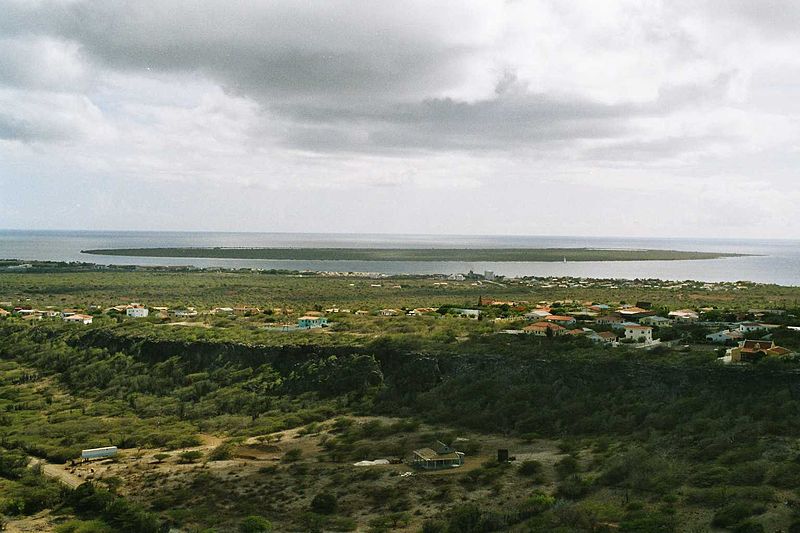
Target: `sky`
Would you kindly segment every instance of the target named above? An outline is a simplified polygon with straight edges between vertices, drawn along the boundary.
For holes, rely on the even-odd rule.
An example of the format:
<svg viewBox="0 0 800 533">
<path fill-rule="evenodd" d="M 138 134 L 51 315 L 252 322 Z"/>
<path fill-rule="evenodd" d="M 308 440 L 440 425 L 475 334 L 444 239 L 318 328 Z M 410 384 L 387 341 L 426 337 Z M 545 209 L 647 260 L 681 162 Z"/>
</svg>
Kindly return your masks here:
<svg viewBox="0 0 800 533">
<path fill-rule="evenodd" d="M 289 232 L 797 238 L 800 218 L 792 215 L 800 201 L 800 3 L 792 0 L 548 1 L 390 1 L 0 0 L 0 229 L 191 230 Z"/>
</svg>

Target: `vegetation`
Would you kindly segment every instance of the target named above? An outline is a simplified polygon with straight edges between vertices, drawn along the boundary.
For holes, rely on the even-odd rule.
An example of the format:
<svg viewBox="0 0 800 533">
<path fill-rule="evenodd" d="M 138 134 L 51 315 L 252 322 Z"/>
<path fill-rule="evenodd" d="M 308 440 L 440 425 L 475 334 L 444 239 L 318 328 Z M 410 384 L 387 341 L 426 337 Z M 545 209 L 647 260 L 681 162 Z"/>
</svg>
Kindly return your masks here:
<svg viewBox="0 0 800 533">
<path fill-rule="evenodd" d="M 800 519 L 800 393 L 797 361 L 769 358 L 748 366 L 719 365 L 717 347 L 704 344 L 701 326 L 678 326 L 668 333 L 691 347 L 646 352 L 627 345 L 612 350 L 574 337 L 546 338 L 498 333 L 516 316 L 512 306 L 487 308 L 484 320 L 459 319 L 448 313 L 452 307 L 476 301 L 482 288 L 464 284 L 433 287 L 430 279 L 401 280 L 402 289 L 383 288 L 374 296 L 370 281 L 320 277 L 299 278 L 251 273 L 89 273 L 0 274 L 0 289 L 14 302 L 28 298 L 38 306 L 106 305 L 157 294 L 161 301 L 190 303 L 187 296 L 195 292 L 206 302 L 254 305 L 262 298 L 283 299 L 286 308 L 313 309 L 315 298 L 326 305 L 361 302 L 381 309 L 407 297 L 410 305 L 440 304 L 432 317 L 384 317 L 334 313 L 333 326 L 326 331 L 286 333 L 266 329 L 268 314 L 194 319 L 209 327 L 168 326 L 170 319 L 127 320 L 98 310 L 93 325 L 75 327 L 54 319 L 30 323 L 14 317 L 0 320 L 0 512 L 13 521 L 49 509 L 59 532 L 187 530 L 436 531 L 701 531 L 711 527 L 735 531 L 790 530 Z M 708 313 L 743 314 L 749 306 L 781 309 L 768 319 L 783 326 L 796 326 L 795 289 L 764 286 L 720 290 L 645 288 L 641 284 L 615 291 L 617 300 L 717 306 Z M 440 439 L 467 454 L 464 468 L 406 476 L 409 467 L 395 461 Z M 510 285 L 496 288 L 498 297 L 537 301 L 557 292 L 580 294 L 581 289 Z M 120 457 L 87 465 L 72 465 L 82 448 L 118 445 Z M 798 332 L 782 326 L 772 334 L 783 346 L 800 347 Z M 83 475 L 74 490 L 43 474 Z M 355 461 L 389 458 L 390 465 L 355 467 Z M 497 463 L 497 448 L 509 449 L 514 461 Z"/>
</svg>

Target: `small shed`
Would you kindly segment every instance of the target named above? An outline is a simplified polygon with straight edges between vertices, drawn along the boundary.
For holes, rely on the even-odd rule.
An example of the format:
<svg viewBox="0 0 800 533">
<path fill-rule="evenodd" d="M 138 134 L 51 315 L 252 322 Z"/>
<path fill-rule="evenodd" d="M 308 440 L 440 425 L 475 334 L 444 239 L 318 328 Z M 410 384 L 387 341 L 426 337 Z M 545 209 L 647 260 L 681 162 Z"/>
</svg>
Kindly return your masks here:
<svg viewBox="0 0 800 533">
<path fill-rule="evenodd" d="M 435 470 L 440 469 L 461 467 L 464 463 L 464 453 L 457 451 L 441 442 L 437 441 L 434 448 L 425 448 L 412 451 L 410 460 L 408 461 L 411 466 L 427 470 Z"/>
<path fill-rule="evenodd" d="M 90 449 L 86 449 L 82 450 L 81 454 L 81 458 L 85 460 L 107 458 L 115 456 L 119 449 L 115 446 L 110 446 L 108 447 L 103 447 Z"/>
</svg>

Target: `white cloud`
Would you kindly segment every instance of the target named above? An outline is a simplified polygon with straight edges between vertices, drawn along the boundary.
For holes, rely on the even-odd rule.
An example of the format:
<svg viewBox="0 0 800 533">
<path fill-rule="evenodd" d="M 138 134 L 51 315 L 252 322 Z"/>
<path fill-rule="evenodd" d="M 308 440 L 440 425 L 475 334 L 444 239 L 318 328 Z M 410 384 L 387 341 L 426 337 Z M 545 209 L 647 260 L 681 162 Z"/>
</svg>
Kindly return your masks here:
<svg viewBox="0 0 800 533">
<path fill-rule="evenodd" d="M 41 191 L 60 190 L 65 179 L 102 189 L 58 206 L 60 212 L 103 226 L 83 213 L 132 190 L 141 205 L 166 205 L 164 195 L 193 197 L 193 201 L 170 203 L 171 215 L 150 217 L 147 227 L 174 227 L 181 214 L 203 209 L 203 221 L 223 229 L 241 229 L 237 218 L 224 217 L 248 206 L 250 229 L 304 230 L 290 210 L 323 213 L 325 228 L 337 217 L 351 230 L 401 231 L 429 231 L 492 233 L 726 234 L 729 227 L 759 236 L 763 228 L 779 228 L 785 237 L 800 229 L 782 221 L 796 190 L 794 171 L 800 161 L 796 90 L 800 80 L 799 36 L 790 29 L 800 14 L 790 2 L 772 2 L 762 11 L 745 2 L 555 2 L 345 3 L 136 1 L 0 2 L 0 133 L 1 227 L 27 225 L 26 213 L 43 206 L 8 201 L 57 202 Z M 748 198 L 783 207 L 759 211 L 758 221 L 743 228 L 734 213 L 748 204 Z M 560 220 L 557 232 L 531 219 L 531 213 Z M 380 217 L 392 202 L 414 217 Z M 663 221 L 677 205 L 685 206 L 686 215 L 668 224 Z M 583 208 L 565 218 L 561 211 L 576 206 Z M 214 202 L 197 200 L 203 194 L 218 195 Z M 702 207 L 699 197 L 714 198 L 710 207 Z M 257 209 L 259 202 L 270 206 L 270 215 Z"/>
</svg>

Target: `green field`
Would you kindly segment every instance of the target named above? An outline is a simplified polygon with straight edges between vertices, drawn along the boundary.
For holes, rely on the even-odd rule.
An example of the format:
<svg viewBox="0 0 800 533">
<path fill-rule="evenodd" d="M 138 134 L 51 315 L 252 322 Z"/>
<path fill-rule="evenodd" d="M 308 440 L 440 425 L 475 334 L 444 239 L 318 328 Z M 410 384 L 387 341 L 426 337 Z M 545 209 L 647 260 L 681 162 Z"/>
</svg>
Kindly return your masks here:
<svg viewBox="0 0 800 533">
<path fill-rule="evenodd" d="M 631 261 L 711 259 L 740 256 L 736 254 L 668 250 L 622 250 L 612 249 L 566 248 L 519 249 L 515 248 L 495 249 L 427 249 L 371 248 L 367 249 L 353 248 L 134 248 L 130 249 L 105 249 L 83 250 L 82 254 L 151 257 L 286 260 L 337 260 L 360 261 L 420 261 L 429 262 L 448 261 L 471 262 L 479 261 L 492 262 L 544 262 L 573 261 Z"/>
</svg>

